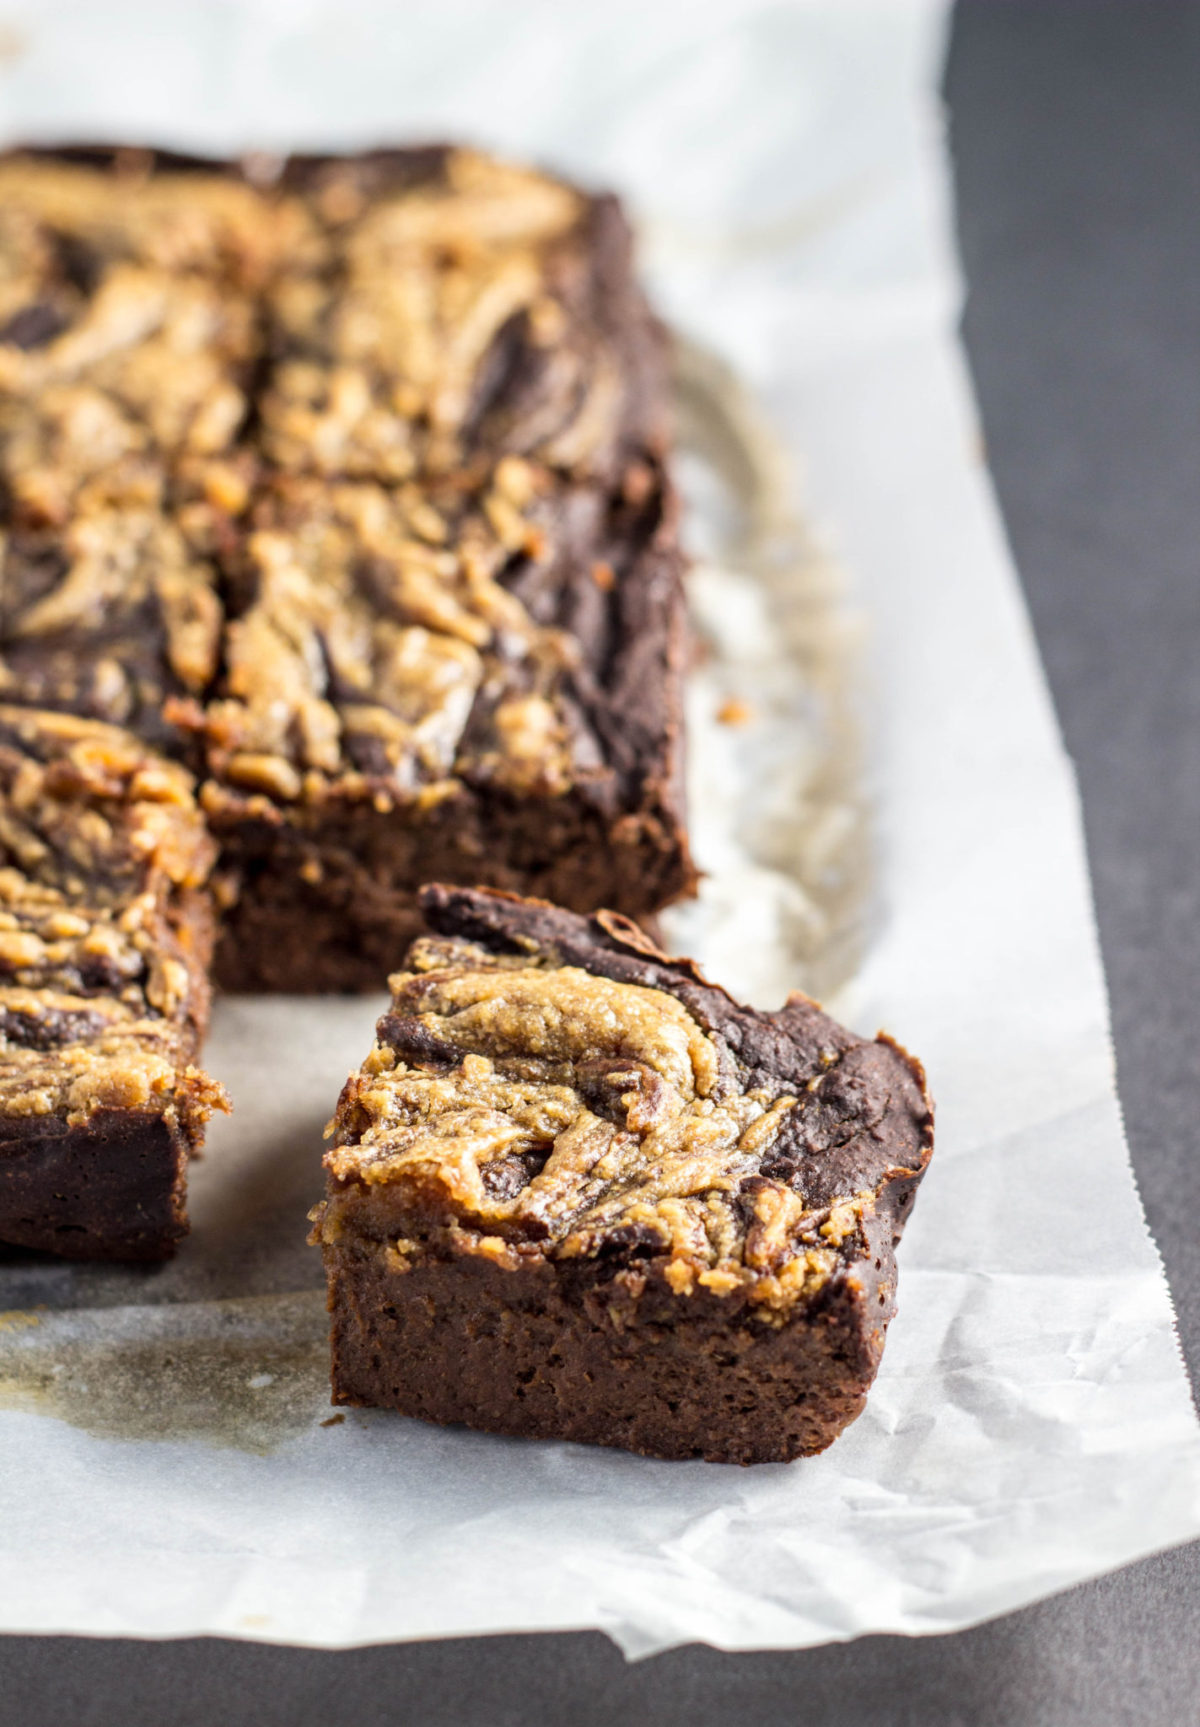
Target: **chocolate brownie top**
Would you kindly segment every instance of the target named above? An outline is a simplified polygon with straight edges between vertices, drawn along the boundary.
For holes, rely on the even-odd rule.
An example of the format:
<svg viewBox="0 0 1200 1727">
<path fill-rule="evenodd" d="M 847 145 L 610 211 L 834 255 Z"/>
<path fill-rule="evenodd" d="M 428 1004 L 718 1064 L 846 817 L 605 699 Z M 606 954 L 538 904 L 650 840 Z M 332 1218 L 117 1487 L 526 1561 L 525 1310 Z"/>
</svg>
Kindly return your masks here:
<svg viewBox="0 0 1200 1727">
<path fill-rule="evenodd" d="M 672 770 L 665 679 L 679 567 L 662 470 L 663 342 L 630 275 L 628 231 L 614 202 L 466 150 L 432 149 L 275 164 L 271 173 L 123 151 L 0 158 L 0 476 L 7 527 L 0 570 L 0 696 L 127 724 L 161 748 L 199 739 L 211 810 L 258 813 L 330 797 L 429 803 L 468 784 L 519 796 L 556 796 L 574 784 L 614 811 Z M 636 595 L 622 579 L 636 562 L 645 576 Z"/>
<path fill-rule="evenodd" d="M 180 768 L 153 756 L 127 733 L 78 718 L 0 706 L 0 1114 L 32 1118 L 61 1113 L 79 1121 L 100 1107 L 143 1108 L 174 1094 L 196 1043 L 196 996 L 204 987 L 179 898 L 203 886 L 215 853 L 192 801 L 190 777 Z M 195 1107 L 216 1101 L 216 1089 L 196 1080 Z"/>
<path fill-rule="evenodd" d="M 668 958 L 629 921 L 606 912 L 587 918 L 504 894 L 432 886 L 420 895 L 430 934 L 413 943 L 368 1061 L 342 1092 L 327 1158 L 332 1193 L 322 1232 L 328 1240 L 365 1194 L 384 1194 L 409 1244 L 446 1228 L 474 1235 L 474 1247 L 513 1264 L 529 1254 L 563 1261 L 605 1254 L 656 1256 L 675 1291 L 742 1292 L 770 1318 L 821 1288 L 879 1211 L 898 1237 L 906 1202 L 932 1151 L 932 1111 L 921 1067 L 886 1036 L 867 1042 L 841 1027 L 800 994 L 774 1014 L 746 1008 L 706 980 L 692 961 Z"/>
</svg>

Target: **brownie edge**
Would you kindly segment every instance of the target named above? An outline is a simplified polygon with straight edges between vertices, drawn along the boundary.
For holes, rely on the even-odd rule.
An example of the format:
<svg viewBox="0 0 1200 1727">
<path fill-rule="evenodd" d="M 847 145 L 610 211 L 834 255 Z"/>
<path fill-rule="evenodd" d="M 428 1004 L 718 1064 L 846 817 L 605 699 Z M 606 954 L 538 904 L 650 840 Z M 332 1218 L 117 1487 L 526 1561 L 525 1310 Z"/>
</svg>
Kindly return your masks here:
<svg viewBox="0 0 1200 1727">
<path fill-rule="evenodd" d="M 668 957 L 626 918 L 603 912 L 587 917 L 499 892 L 428 886 L 419 898 L 428 933 L 413 942 L 367 1063 L 345 1086 L 333 1127 L 326 1200 L 313 1216 L 328 1275 L 334 1400 L 507 1434 L 614 1445 L 650 1456 L 741 1463 L 783 1461 L 822 1450 L 862 1411 L 895 1309 L 895 1248 L 932 1150 L 932 1107 L 921 1066 L 889 1038 L 858 1039 L 799 994 L 771 1014 L 739 1005 L 688 960 Z"/>
</svg>

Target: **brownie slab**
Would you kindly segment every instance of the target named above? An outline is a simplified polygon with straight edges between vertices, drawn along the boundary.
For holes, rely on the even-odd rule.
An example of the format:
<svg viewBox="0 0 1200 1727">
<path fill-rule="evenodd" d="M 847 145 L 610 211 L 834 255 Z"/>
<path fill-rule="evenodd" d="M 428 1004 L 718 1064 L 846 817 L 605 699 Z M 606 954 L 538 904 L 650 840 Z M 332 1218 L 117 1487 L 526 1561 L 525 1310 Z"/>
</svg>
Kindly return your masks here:
<svg viewBox="0 0 1200 1727">
<path fill-rule="evenodd" d="M 630 921 L 606 911 L 587 918 L 541 902 L 440 885 L 419 896 L 427 932 L 412 944 L 369 1058 L 344 1089 L 332 1128 L 326 1201 L 313 1216 L 329 1279 L 335 1403 L 390 1407 L 424 1419 L 511 1434 L 610 1444 L 657 1457 L 746 1463 L 785 1460 L 824 1449 L 862 1410 L 895 1308 L 895 1247 L 932 1149 L 932 1108 L 920 1066 L 889 1038 L 858 1039 L 799 994 L 774 1014 L 741 1007 L 686 960 L 668 958 Z"/>
<path fill-rule="evenodd" d="M 628 228 L 615 201 L 467 150 L 440 148 L 241 164 L 192 162 L 147 151 L 23 152 L 0 163 L 0 698 L 121 723 L 200 773 L 202 804 L 220 847 L 218 980 L 231 989 L 373 988 L 416 930 L 415 888 L 430 876 L 548 894 L 583 911 L 604 903 L 643 917 L 694 887 L 683 818 L 681 708 L 685 608 L 665 417 L 664 338 L 633 279 Z"/>
<path fill-rule="evenodd" d="M 185 1231 L 186 1167 L 213 1109 L 226 1107 L 221 1089 L 193 1064 L 207 1022 L 213 921 L 206 881 L 216 852 L 193 802 L 191 778 L 180 767 L 156 757 L 131 734 L 78 717 L 0 706 L 0 1241 L 80 1258 L 155 1259 L 169 1255 Z"/>
</svg>

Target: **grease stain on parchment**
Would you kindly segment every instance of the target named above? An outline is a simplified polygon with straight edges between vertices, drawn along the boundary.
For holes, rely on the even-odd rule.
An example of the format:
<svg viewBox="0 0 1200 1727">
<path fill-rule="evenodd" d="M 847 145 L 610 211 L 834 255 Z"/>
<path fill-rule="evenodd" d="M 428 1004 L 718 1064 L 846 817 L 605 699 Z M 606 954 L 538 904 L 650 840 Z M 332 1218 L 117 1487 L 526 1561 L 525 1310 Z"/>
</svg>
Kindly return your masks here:
<svg viewBox="0 0 1200 1727">
<path fill-rule="evenodd" d="M 330 1406 L 328 1331 L 323 1292 L 316 1290 L 290 1295 L 87 1311 L 6 1313 L 0 1316 L 0 1407 L 55 1418 L 103 1439 L 193 1441 L 265 1455 L 324 1421 Z"/>
</svg>

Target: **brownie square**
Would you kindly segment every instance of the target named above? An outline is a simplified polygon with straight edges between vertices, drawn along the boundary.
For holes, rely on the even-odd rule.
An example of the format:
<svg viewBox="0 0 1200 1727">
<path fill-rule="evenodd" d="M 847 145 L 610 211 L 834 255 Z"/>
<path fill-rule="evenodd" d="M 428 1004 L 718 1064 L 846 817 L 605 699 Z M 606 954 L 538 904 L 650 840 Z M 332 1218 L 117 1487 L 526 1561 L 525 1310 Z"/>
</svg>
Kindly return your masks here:
<svg viewBox="0 0 1200 1727">
<path fill-rule="evenodd" d="M 631 922 L 607 911 L 588 917 L 508 894 L 430 886 L 419 897 L 428 932 L 412 944 L 369 1058 L 344 1089 L 333 1124 L 326 1201 L 313 1216 L 329 1279 L 335 1403 L 389 1407 L 417 1417 L 504 1433 L 614 1445 L 653 1456 L 745 1463 L 784 1460 L 824 1449 L 862 1410 L 895 1308 L 895 1248 L 932 1149 L 932 1108 L 920 1065 L 885 1035 L 869 1042 L 845 1030 L 800 994 L 774 1014 L 741 1007 L 686 960 L 668 958 Z"/>
<path fill-rule="evenodd" d="M 0 706 L 0 1241 L 80 1258 L 155 1259 L 169 1255 L 185 1231 L 186 1167 L 213 1109 L 226 1107 L 221 1089 L 193 1064 L 208 1017 L 213 912 L 205 884 L 215 852 L 194 804 L 190 777 L 180 767 L 156 757 L 129 733 L 71 716 Z"/>
</svg>

